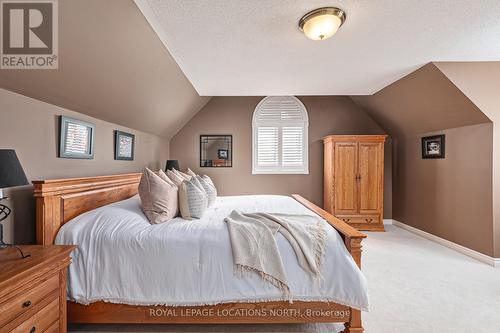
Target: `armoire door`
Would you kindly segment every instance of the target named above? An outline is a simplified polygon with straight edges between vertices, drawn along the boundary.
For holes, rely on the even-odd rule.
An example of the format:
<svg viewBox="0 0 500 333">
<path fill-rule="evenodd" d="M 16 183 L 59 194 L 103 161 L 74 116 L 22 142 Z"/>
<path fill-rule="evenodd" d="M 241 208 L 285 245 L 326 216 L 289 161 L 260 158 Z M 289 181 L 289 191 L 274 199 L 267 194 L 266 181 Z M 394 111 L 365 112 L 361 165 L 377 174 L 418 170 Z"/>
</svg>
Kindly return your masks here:
<svg viewBox="0 0 500 333">
<path fill-rule="evenodd" d="M 335 214 L 356 214 L 358 210 L 358 188 L 357 183 L 358 147 L 358 143 L 346 142 L 336 142 L 334 150 L 334 196 Z"/>
<path fill-rule="evenodd" d="M 381 189 L 383 176 L 382 163 L 381 159 L 382 157 L 381 143 L 359 143 L 358 163 L 359 201 L 359 214 L 373 214 L 380 213 L 380 198 L 382 191 Z"/>
</svg>

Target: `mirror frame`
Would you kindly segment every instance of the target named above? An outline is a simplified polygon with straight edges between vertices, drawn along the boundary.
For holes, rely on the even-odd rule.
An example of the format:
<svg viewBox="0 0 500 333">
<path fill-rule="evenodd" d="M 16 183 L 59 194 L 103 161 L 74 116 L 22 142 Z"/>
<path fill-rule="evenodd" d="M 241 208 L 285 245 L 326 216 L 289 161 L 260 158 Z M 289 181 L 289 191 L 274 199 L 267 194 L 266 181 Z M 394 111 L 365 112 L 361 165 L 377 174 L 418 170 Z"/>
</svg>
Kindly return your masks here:
<svg viewBox="0 0 500 333">
<path fill-rule="evenodd" d="M 200 167 L 207 168 L 231 168 L 233 165 L 233 138 L 232 134 L 202 134 L 200 135 L 199 154 L 199 161 Z M 230 156 L 229 160 L 231 165 L 221 166 L 209 166 L 203 165 L 202 161 L 202 152 L 203 148 L 202 147 L 203 144 L 202 139 L 205 137 L 229 137 L 230 139 Z"/>
</svg>

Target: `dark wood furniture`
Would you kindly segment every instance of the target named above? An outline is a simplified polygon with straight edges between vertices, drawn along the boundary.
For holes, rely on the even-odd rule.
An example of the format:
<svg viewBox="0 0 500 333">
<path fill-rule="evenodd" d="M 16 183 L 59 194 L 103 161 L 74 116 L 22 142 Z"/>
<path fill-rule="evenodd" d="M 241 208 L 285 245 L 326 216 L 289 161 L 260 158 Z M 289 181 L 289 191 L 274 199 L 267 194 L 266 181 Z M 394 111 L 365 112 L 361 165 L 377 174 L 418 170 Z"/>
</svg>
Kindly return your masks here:
<svg viewBox="0 0 500 333">
<path fill-rule="evenodd" d="M 0 251 L 0 332 L 28 332 L 32 333 L 53 332 L 65 333 L 67 329 L 66 314 L 66 286 L 67 268 L 70 263 L 70 252 L 76 247 L 72 246 L 62 246 L 48 245 L 44 246 L 34 245 L 21 246 L 24 253 L 31 256 L 21 259 L 18 251 L 12 247 Z"/>
<path fill-rule="evenodd" d="M 301 302 L 297 301 L 292 304 L 285 302 L 232 303 L 207 306 L 185 306 L 179 307 L 157 306 L 139 306 L 98 302 L 86 306 L 72 302 L 68 302 L 68 321 L 72 323 L 267 323 L 289 323 L 330 322 L 345 323 L 345 332 L 363 332 L 360 311 L 340 304 L 324 302 Z M 60 227 L 74 217 L 85 212 L 107 204 L 128 198 L 136 194 L 141 173 L 84 178 L 34 181 L 37 212 L 37 240 L 39 244 L 52 244 Z M 296 200 L 328 221 L 341 235 L 347 248 L 358 265 L 361 266 L 361 242 L 366 236 L 342 221 L 298 195 L 292 195 Z"/>
<path fill-rule="evenodd" d="M 359 230 L 384 231 L 383 220 L 384 172 L 384 145 L 387 135 L 331 135 L 324 138 L 324 209 L 355 228 Z"/>
</svg>

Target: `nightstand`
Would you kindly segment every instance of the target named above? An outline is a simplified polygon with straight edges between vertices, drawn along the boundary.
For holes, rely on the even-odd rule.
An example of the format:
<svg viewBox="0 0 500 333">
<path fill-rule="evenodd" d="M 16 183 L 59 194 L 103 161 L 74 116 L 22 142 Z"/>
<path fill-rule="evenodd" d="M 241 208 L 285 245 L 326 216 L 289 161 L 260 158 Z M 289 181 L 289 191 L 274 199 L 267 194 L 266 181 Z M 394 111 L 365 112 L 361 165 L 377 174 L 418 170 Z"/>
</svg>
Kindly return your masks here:
<svg viewBox="0 0 500 333">
<path fill-rule="evenodd" d="M 21 259 L 17 250 L 12 248 L 0 250 L 0 333 L 7 332 L 39 333 L 48 332 L 53 333 L 58 332 L 63 333 L 67 332 L 66 311 L 66 288 L 67 268 L 71 262 L 70 254 L 76 246 L 58 246 L 54 245 L 48 246 L 28 245 L 20 247 L 25 254 L 31 254 L 28 258 Z"/>
</svg>

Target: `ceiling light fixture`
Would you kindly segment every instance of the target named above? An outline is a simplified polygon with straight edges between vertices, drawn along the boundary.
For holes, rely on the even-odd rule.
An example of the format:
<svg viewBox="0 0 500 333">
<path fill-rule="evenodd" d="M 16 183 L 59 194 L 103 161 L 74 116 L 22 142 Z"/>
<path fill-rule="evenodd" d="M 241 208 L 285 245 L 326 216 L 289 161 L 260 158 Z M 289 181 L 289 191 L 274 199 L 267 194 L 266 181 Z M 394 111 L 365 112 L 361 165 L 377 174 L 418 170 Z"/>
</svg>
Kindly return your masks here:
<svg viewBox="0 0 500 333">
<path fill-rule="evenodd" d="M 309 38 L 313 40 L 324 40 L 333 36 L 346 20 L 346 15 L 344 11 L 335 7 L 322 7 L 309 12 L 302 17 L 299 22 L 299 29 Z"/>
</svg>

